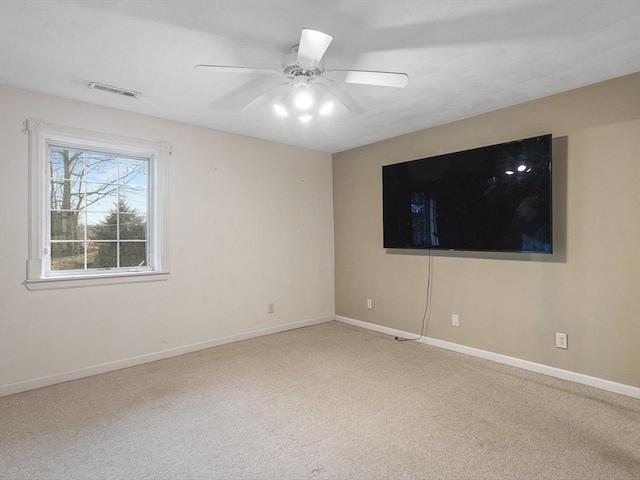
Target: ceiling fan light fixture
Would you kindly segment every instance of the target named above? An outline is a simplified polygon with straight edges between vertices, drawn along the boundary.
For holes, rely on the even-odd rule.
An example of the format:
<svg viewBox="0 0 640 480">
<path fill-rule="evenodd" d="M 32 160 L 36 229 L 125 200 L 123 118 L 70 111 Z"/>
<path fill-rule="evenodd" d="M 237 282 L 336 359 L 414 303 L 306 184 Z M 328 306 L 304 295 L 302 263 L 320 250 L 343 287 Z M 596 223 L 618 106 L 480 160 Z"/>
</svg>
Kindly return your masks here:
<svg viewBox="0 0 640 480">
<path fill-rule="evenodd" d="M 334 108 L 334 102 L 332 101 L 326 101 L 321 107 L 319 111 L 320 115 L 327 115 L 331 114 Z"/>
<path fill-rule="evenodd" d="M 313 118 L 313 116 L 309 114 L 305 114 L 300 116 L 297 119 L 303 123 L 309 123 Z"/>
<path fill-rule="evenodd" d="M 313 105 L 314 101 L 313 97 L 309 89 L 303 88 L 304 89 L 299 89 L 300 91 L 296 93 L 294 102 L 296 107 L 301 110 L 307 110 Z"/>
<path fill-rule="evenodd" d="M 287 117 L 289 114 L 287 109 L 284 105 L 280 103 L 276 103 L 273 107 L 277 115 L 281 116 L 282 117 Z"/>
</svg>

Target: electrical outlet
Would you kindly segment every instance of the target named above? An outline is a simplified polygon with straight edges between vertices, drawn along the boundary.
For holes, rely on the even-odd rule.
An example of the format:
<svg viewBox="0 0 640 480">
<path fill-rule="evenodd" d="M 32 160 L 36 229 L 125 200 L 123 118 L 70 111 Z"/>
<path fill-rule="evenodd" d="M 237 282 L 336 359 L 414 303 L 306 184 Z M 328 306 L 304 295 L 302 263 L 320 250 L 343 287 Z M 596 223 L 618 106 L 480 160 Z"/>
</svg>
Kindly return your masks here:
<svg viewBox="0 0 640 480">
<path fill-rule="evenodd" d="M 267 313 L 269 314 L 273 314 L 275 310 L 275 304 L 273 303 L 268 303 Z"/>
<path fill-rule="evenodd" d="M 458 314 L 452 314 L 451 317 L 451 322 L 452 326 L 456 327 L 460 327 L 459 316 Z"/>
<path fill-rule="evenodd" d="M 566 333 L 562 333 L 556 332 L 555 335 L 555 343 L 557 348 L 566 349 L 568 348 L 567 338 L 567 334 Z"/>
<path fill-rule="evenodd" d="M 373 309 L 372 299 L 367 299 L 367 309 Z"/>
</svg>

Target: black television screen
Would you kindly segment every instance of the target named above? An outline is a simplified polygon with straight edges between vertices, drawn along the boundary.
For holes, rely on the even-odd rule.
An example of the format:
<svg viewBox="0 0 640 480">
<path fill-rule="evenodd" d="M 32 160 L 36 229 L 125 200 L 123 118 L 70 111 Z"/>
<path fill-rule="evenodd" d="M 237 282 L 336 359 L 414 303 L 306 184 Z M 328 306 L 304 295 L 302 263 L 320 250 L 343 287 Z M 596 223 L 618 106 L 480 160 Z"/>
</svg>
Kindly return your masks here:
<svg viewBox="0 0 640 480">
<path fill-rule="evenodd" d="M 551 152 L 551 134 L 537 137 L 391 165 L 383 166 L 383 219 L 385 248 L 465 250 L 539 253 L 552 253 Z"/>
</svg>

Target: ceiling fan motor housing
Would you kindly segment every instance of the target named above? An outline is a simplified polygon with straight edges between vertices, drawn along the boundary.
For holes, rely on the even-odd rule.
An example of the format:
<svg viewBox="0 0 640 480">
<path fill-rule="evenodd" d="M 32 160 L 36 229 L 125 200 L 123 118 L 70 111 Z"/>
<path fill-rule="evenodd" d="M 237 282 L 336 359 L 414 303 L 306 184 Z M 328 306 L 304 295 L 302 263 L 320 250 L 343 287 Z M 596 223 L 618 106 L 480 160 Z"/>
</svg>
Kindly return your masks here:
<svg viewBox="0 0 640 480">
<path fill-rule="evenodd" d="M 297 45 L 291 53 L 285 56 L 283 60 L 283 71 L 284 75 L 293 78 L 303 75 L 311 78 L 322 74 L 324 67 L 324 61 L 319 62 L 316 68 L 309 70 L 302 67 L 297 63 Z"/>
</svg>

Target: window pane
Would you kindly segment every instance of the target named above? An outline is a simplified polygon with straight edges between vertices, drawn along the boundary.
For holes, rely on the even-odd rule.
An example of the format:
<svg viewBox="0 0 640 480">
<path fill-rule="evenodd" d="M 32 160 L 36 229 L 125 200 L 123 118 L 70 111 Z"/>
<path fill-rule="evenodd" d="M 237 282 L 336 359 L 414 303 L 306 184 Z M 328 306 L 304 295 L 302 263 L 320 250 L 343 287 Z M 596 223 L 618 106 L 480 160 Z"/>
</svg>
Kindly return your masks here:
<svg viewBox="0 0 640 480">
<path fill-rule="evenodd" d="M 51 235 L 51 240 L 84 240 L 84 229 L 85 215 L 83 212 L 71 211 L 51 211 L 50 221 Z"/>
<path fill-rule="evenodd" d="M 147 214 L 147 205 L 148 199 L 146 187 L 126 186 L 120 186 L 120 192 L 121 212 L 129 212 L 141 214 Z"/>
<path fill-rule="evenodd" d="M 135 267 L 139 265 L 144 261 L 144 265 L 146 265 L 146 242 L 120 242 L 120 267 Z"/>
<path fill-rule="evenodd" d="M 118 170 L 117 159 L 114 155 L 91 152 L 86 152 L 86 180 L 89 181 L 109 183 L 115 183 L 118 179 Z"/>
<path fill-rule="evenodd" d="M 117 268 L 117 242 L 88 242 L 87 247 L 87 267 L 91 269 L 100 268 Z"/>
<path fill-rule="evenodd" d="M 148 160 L 125 158 L 119 158 L 120 180 L 118 181 L 122 184 L 126 184 L 143 186 L 147 186 L 148 182 Z"/>
<path fill-rule="evenodd" d="M 87 210 L 95 212 L 114 212 L 117 208 L 117 186 L 112 184 L 87 183 Z"/>
<path fill-rule="evenodd" d="M 51 178 L 58 179 L 82 180 L 84 169 L 84 152 L 70 149 L 66 149 L 58 147 L 50 147 L 50 156 Z"/>
<path fill-rule="evenodd" d="M 147 223 L 145 215 L 129 214 L 120 213 L 119 217 L 120 225 L 120 240 L 146 240 L 147 236 Z"/>
<path fill-rule="evenodd" d="M 117 240 L 117 213 L 87 213 L 87 232 L 88 240 Z"/>
<path fill-rule="evenodd" d="M 65 180 L 51 181 L 50 204 L 50 208 L 53 210 L 82 210 L 84 207 L 84 201 L 83 182 Z"/>
<path fill-rule="evenodd" d="M 72 242 L 68 243 L 51 243 L 51 271 L 57 270 L 58 271 L 84 269 L 84 244 L 81 242 Z"/>
</svg>

